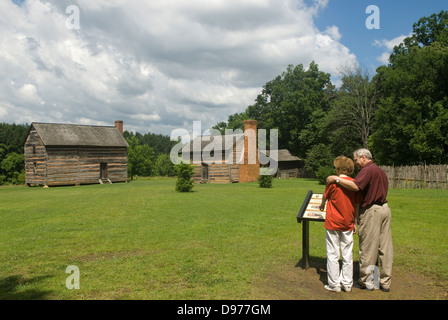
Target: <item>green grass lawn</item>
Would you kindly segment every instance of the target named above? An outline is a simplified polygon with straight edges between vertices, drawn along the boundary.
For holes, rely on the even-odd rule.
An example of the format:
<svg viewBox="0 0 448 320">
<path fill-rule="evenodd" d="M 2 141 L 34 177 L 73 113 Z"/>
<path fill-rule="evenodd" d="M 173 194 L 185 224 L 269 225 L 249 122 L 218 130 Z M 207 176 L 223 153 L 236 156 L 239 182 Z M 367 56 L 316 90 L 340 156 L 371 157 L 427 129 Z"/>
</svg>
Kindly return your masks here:
<svg viewBox="0 0 448 320">
<path fill-rule="evenodd" d="M 304 179 L 274 180 L 272 189 L 260 189 L 256 183 L 218 185 L 195 185 L 193 193 L 179 193 L 174 190 L 176 179 L 159 178 L 122 184 L 50 188 L 0 187 L 0 299 L 252 299 L 254 284 L 271 271 L 297 264 L 301 257 L 301 225 L 296 222 L 296 215 L 308 191 L 323 192 L 324 186 L 318 185 L 316 181 Z M 432 276 L 444 286 L 448 287 L 447 247 L 448 219 L 445 208 L 448 197 L 448 190 L 389 190 L 389 200 L 393 218 L 393 232 L 395 263 L 400 268 Z M 322 223 L 312 222 L 310 226 L 310 256 L 325 258 L 325 231 Z M 65 269 L 70 265 L 76 265 L 80 271 L 80 290 L 67 290 Z"/>
</svg>

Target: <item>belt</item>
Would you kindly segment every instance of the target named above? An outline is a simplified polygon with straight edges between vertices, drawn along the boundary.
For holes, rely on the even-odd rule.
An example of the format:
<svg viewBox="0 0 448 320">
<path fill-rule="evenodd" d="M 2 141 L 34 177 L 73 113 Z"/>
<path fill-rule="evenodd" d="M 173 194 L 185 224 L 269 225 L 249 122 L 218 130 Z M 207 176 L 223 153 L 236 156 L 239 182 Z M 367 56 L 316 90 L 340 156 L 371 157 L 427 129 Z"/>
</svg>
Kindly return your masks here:
<svg viewBox="0 0 448 320">
<path fill-rule="evenodd" d="M 364 211 L 368 209 L 369 209 L 373 206 L 375 205 L 382 206 L 385 204 L 387 204 L 387 202 L 377 202 L 372 204 L 371 204 L 361 208 L 360 211 L 362 210 L 363 211 L 362 213 L 366 212 Z"/>
</svg>

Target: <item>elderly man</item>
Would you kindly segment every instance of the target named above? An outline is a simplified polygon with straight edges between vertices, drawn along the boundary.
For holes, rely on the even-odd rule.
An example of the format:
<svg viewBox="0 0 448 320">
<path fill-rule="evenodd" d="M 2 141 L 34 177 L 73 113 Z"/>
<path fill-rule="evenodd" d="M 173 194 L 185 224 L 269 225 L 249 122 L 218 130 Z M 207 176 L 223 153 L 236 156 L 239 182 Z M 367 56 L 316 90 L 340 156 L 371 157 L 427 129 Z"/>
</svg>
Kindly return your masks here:
<svg viewBox="0 0 448 320">
<path fill-rule="evenodd" d="M 361 205 L 359 220 L 359 227 L 358 231 L 359 241 L 359 254 L 360 272 L 358 281 L 361 287 L 370 290 L 374 289 L 372 272 L 376 266 L 379 256 L 381 269 L 380 276 L 381 291 L 390 292 L 393 257 L 393 249 L 391 233 L 391 212 L 386 199 L 388 188 L 388 182 L 387 177 L 383 171 L 373 162 L 371 152 L 366 149 L 359 149 L 354 152 L 354 160 L 357 167 L 361 169 L 356 178 L 352 181 L 345 179 L 340 179 L 336 176 L 329 176 L 327 179 L 327 184 L 336 183 L 345 189 L 356 191 L 361 191 L 364 199 Z"/>
</svg>

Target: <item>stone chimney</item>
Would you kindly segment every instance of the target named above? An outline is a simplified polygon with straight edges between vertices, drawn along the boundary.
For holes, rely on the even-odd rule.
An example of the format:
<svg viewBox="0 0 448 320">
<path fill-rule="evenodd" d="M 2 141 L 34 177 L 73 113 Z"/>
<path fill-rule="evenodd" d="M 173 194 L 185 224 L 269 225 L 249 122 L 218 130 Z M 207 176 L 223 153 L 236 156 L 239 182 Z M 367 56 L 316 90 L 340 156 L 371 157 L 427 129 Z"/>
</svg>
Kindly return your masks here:
<svg viewBox="0 0 448 320">
<path fill-rule="evenodd" d="M 258 180 L 259 174 L 259 163 L 257 143 L 257 120 L 244 120 L 244 164 L 240 165 L 240 182 L 254 182 Z"/>
<path fill-rule="evenodd" d="M 123 135 L 123 121 L 121 120 L 116 120 L 115 122 L 115 126 L 122 135 Z"/>
</svg>

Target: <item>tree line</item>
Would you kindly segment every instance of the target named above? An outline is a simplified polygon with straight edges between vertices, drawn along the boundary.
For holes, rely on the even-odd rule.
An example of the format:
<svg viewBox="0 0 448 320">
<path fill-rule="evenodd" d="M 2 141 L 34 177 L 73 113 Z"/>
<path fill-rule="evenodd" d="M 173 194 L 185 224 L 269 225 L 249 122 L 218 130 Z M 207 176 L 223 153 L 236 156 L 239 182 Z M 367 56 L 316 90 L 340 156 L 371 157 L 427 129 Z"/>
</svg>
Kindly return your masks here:
<svg viewBox="0 0 448 320">
<path fill-rule="evenodd" d="M 129 145 L 128 150 L 128 178 L 132 180 L 136 177 L 140 176 L 144 177 L 157 176 L 176 176 L 177 172 L 175 167 L 170 158 L 170 152 L 172 148 L 178 142 L 171 141 L 169 136 L 158 134 L 149 133 L 143 134 L 136 132 L 135 134 L 126 130 L 123 134 Z"/>
<path fill-rule="evenodd" d="M 389 59 L 389 63 L 378 68 L 374 76 L 369 76 L 368 72 L 360 68 L 341 68 L 341 85 L 337 89 L 330 79 L 330 74 L 320 71 L 317 64 L 313 61 L 306 70 L 302 64 L 295 66 L 289 65 L 283 73 L 264 85 L 254 104 L 247 107 L 244 112 L 229 115 L 228 120 L 219 123 L 213 127 L 224 133 L 225 129 L 243 129 L 243 120 L 248 119 L 258 120 L 258 128 L 279 130 L 279 148 L 287 148 L 293 154 L 304 159 L 306 168 L 319 176 L 324 176 L 333 169 L 333 158 L 339 155 L 351 156 L 353 151 L 361 147 L 370 148 L 377 163 L 383 165 L 440 164 L 448 163 L 447 147 L 448 143 L 448 12 L 443 11 L 421 19 L 413 25 L 413 33 L 394 49 Z"/>
<path fill-rule="evenodd" d="M 24 169 L 24 150 L 23 145 L 30 125 L 21 125 L 0 123 L 0 185 L 7 184 L 17 184 L 24 183 L 25 178 Z"/>
</svg>

